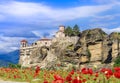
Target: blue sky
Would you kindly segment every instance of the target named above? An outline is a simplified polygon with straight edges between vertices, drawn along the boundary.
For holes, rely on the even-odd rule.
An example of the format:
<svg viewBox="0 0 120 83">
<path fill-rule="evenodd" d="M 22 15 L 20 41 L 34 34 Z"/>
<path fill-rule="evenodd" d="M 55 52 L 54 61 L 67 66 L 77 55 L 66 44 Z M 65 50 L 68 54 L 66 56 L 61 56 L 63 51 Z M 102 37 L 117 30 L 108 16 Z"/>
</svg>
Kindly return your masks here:
<svg viewBox="0 0 120 83">
<path fill-rule="evenodd" d="M 76 24 L 78 24 L 80 28 L 81 31 L 86 29 L 97 28 L 101 28 L 108 33 L 110 33 L 114 31 L 120 31 L 120 20 L 119 22 L 120 16 L 120 0 L 74 0 L 0 0 L 0 46 L 0 53 L 3 52 L 9 52 L 18 49 L 20 44 L 20 40 L 25 39 L 27 39 L 30 43 L 35 41 L 41 38 L 45 35 L 46 35 L 49 37 L 50 37 L 58 30 L 58 26 L 61 25 L 62 25 L 69 26 L 67 25 L 73 26 Z"/>
</svg>

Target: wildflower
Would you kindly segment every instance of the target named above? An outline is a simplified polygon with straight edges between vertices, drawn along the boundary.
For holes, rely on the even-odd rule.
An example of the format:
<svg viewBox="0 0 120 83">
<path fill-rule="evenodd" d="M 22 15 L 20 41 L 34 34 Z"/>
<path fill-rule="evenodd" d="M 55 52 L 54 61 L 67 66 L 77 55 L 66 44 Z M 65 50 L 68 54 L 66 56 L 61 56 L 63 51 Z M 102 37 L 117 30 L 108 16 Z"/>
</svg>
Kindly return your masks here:
<svg viewBox="0 0 120 83">
<path fill-rule="evenodd" d="M 82 82 L 86 82 L 88 80 L 84 79 L 83 78 Z"/>
<path fill-rule="evenodd" d="M 55 74 L 54 77 L 55 80 L 63 80 L 63 78 L 59 75 Z"/>
<path fill-rule="evenodd" d="M 93 69 L 97 69 L 97 65 L 92 66 L 95 68 Z"/>
<path fill-rule="evenodd" d="M 64 83 L 64 81 L 62 80 L 55 80 L 51 83 Z"/>
<path fill-rule="evenodd" d="M 119 79 L 120 79 L 120 71 L 118 72 L 114 72 L 114 76 Z"/>
<path fill-rule="evenodd" d="M 45 79 L 43 83 L 50 83 L 46 80 Z"/>
<path fill-rule="evenodd" d="M 66 81 L 68 81 L 68 82 L 72 80 L 72 76 L 70 74 L 66 77 Z"/>
<path fill-rule="evenodd" d="M 97 73 L 96 72 L 95 77 L 98 77 L 100 75 Z"/>
<path fill-rule="evenodd" d="M 72 80 L 72 83 L 82 83 L 82 82 L 78 77 L 74 77 L 76 78 Z"/>
<path fill-rule="evenodd" d="M 69 73 L 73 75 L 74 74 L 74 70 L 73 70 Z"/>
<path fill-rule="evenodd" d="M 120 67 L 116 67 L 113 69 L 117 72 L 120 71 Z"/>
<path fill-rule="evenodd" d="M 40 67 L 38 65 L 35 70 L 35 73 L 39 73 L 40 71 Z"/>
<path fill-rule="evenodd" d="M 38 65 L 35 70 L 34 76 L 32 77 L 36 78 L 39 74 L 40 70 L 40 67 Z"/>
</svg>

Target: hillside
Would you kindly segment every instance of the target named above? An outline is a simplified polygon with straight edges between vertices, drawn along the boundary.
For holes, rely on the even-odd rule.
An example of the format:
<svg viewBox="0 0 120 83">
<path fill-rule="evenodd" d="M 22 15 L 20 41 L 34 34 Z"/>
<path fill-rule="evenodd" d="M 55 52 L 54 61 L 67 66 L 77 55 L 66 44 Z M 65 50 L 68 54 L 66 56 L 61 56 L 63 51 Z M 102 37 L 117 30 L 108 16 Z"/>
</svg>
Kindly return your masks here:
<svg viewBox="0 0 120 83">
<path fill-rule="evenodd" d="M 10 52 L 6 54 L 0 54 L 0 66 L 7 65 L 9 64 L 7 63 L 10 63 L 17 64 L 19 59 L 19 50 L 15 50 L 15 51 Z"/>
</svg>

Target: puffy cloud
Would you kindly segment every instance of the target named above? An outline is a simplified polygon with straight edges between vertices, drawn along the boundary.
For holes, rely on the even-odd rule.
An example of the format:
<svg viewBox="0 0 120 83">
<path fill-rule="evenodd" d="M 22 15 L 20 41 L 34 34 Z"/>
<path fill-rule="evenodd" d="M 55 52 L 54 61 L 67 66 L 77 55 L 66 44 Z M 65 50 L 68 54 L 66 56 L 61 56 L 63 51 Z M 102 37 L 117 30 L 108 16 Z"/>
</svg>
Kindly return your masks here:
<svg viewBox="0 0 120 83">
<path fill-rule="evenodd" d="M 0 37 L 0 45 L 1 43 L 0 48 L 0 53 L 3 52 L 9 52 L 13 51 L 17 49 L 19 49 L 21 39 L 22 40 L 23 39 L 27 39 L 30 43 L 36 40 L 36 38 L 32 38 L 18 37 L 8 37 L 1 34 Z"/>
<path fill-rule="evenodd" d="M 104 5 L 88 6 L 81 6 L 69 8 L 62 9 L 58 8 L 53 8 L 49 6 L 44 5 L 40 3 L 36 3 L 24 2 L 10 1 L 12 2 L 1 4 L 0 5 L 0 13 L 4 15 L 7 18 L 5 19 L 10 18 L 12 17 L 16 22 L 16 20 L 18 21 L 27 22 L 28 21 L 35 22 L 33 21 L 41 23 L 40 22 L 40 21 L 44 22 L 55 21 L 64 21 L 71 20 L 79 18 L 93 16 L 97 14 L 105 11 L 110 9 L 115 5 L 113 4 Z M 13 19 L 9 19 L 7 20 L 11 20 Z"/>
<path fill-rule="evenodd" d="M 9 52 L 13 51 L 17 49 L 19 49 L 20 45 L 20 41 L 23 39 L 24 39 L 28 40 L 29 44 L 30 44 L 36 41 L 40 38 L 43 38 L 45 36 L 50 38 L 54 36 L 52 35 L 55 34 L 56 30 L 47 30 L 42 32 L 37 30 L 38 31 L 31 31 L 31 33 L 32 33 L 36 36 L 34 37 L 22 36 L 24 37 L 15 35 L 13 36 L 8 36 L 7 34 L 7 36 L 3 34 L 0 34 L 0 45 L 1 43 L 0 48 L 0 53 Z"/>
</svg>

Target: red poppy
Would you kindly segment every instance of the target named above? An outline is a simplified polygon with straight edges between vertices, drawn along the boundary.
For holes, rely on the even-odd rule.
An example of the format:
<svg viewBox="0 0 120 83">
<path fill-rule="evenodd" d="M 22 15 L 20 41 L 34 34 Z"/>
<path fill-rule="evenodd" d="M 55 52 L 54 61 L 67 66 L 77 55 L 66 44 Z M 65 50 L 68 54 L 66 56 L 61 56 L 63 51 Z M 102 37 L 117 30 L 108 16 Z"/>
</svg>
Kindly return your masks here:
<svg viewBox="0 0 120 83">
<path fill-rule="evenodd" d="M 64 83 L 64 81 L 62 80 L 55 80 L 51 83 Z"/>
<path fill-rule="evenodd" d="M 44 80 L 44 83 L 50 83 L 46 80 Z"/>
<path fill-rule="evenodd" d="M 72 83 L 82 83 L 82 81 L 76 78 L 72 80 Z"/>
<path fill-rule="evenodd" d="M 68 82 L 72 80 L 72 76 L 69 74 L 66 78 L 67 83 Z"/>
<path fill-rule="evenodd" d="M 120 71 L 118 72 L 114 72 L 114 76 L 119 79 L 120 79 Z"/>
</svg>

